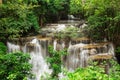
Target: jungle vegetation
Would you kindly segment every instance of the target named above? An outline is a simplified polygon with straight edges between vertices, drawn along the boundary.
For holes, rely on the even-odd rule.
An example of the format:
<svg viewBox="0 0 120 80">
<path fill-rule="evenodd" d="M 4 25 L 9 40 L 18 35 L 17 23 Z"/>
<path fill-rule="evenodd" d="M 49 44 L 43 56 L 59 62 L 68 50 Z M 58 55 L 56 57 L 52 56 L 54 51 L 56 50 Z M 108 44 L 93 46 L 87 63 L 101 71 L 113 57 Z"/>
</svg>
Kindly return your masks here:
<svg viewBox="0 0 120 80">
<path fill-rule="evenodd" d="M 82 19 L 86 20 L 88 27 L 86 27 L 87 33 L 89 33 L 89 35 L 88 36 L 94 40 L 97 40 L 107 38 L 107 40 L 113 42 L 115 46 L 116 50 L 116 53 L 120 54 L 120 47 L 119 49 L 120 44 L 119 39 L 120 41 L 120 1 L 118 0 L 69 0 L 0 0 L 0 2 L 2 1 L 2 3 L 0 3 L 0 39 L 1 42 L 5 42 L 9 39 L 17 38 L 29 35 L 30 32 L 33 32 L 35 34 L 39 33 L 40 28 L 44 26 L 45 23 L 51 23 L 56 22 L 61 19 L 67 19 L 67 14 L 71 14 Z M 0 43 L 0 79 L 5 80 L 27 80 L 27 77 L 31 76 L 31 66 L 28 62 L 30 58 L 28 54 L 23 54 L 23 52 L 18 52 L 7 54 L 7 50 L 5 45 L 2 43 Z M 120 72 L 119 71 L 120 67 L 118 64 L 113 66 L 112 74 L 109 75 L 103 74 L 101 67 L 100 69 L 96 67 L 89 67 L 84 69 L 77 69 L 75 72 L 71 73 L 66 73 L 68 79 L 73 80 L 77 80 L 74 78 L 85 80 L 106 80 L 106 79 L 110 80 L 114 80 L 119 79 Z M 62 71 L 61 70 L 59 66 L 61 63 L 60 61 L 56 66 L 55 64 L 56 62 L 52 59 L 48 59 L 51 64 L 51 66 L 56 74 L 52 73 L 52 75 L 55 79 L 57 74 Z M 53 56 L 53 58 L 57 56 L 57 59 L 60 60 L 60 54 L 61 53 L 57 52 L 51 51 L 51 56 Z M 85 74 L 87 75 L 85 76 L 79 75 L 81 72 Z M 101 70 L 101 72 L 95 72 L 99 70 Z M 56 70 L 57 66 L 58 68 L 56 72 Z M 57 54 L 55 53 L 59 53 L 59 54 Z M 88 74 L 93 74 L 91 75 Z"/>
</svg>

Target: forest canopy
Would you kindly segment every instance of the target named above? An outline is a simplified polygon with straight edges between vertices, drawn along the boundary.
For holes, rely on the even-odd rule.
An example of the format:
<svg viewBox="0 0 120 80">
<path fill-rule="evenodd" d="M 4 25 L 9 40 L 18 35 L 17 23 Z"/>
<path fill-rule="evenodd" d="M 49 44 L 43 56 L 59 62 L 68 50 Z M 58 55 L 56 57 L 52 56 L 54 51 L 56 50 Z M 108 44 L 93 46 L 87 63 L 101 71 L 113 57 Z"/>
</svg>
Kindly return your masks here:
<svg viewBox="0 0 120 80">
<path fill-rule="evenodd" d="M 30 34 L 32 33 L 32 35 L 40 34 L 40 29 L 47 23 L 56 23 L 60 20 L 64 20 L 68 19 L 68 15 L 73 15 L 76 17 L 80 18 L 80 20 L 85 20 L 86 23 L 88 27 L 85 27 L 86 34 L 87 34 L 90 39 L 95 40 L 95 41 L 103 39 L 102 40 L 106 38 L 109 41 L 114 43 L 116 49 L 115 52 L 119 54 L 120 52 L 120 41 L 119 43 L 120 37 L 120 0 L 69 0 L 0 0 L 0 41 L 4 42 L 5 42 L 9 39 L 31 36 Z M 5 79 L 12 80 L 27 80 L 27 78 L 33 76 L 31 73 L 31 69 L 32 67 L 30 63 L 29 65 L 30 56 L 29 54 L 25 54 L 22 52 L 14 52 L 9 54 L 8 55 L 6 46 L 2 43 L 0 42 L 0 79 L 7 80 Z M 120 72 L 119 68 L 120 69 L 118 64 L 114 63 L 116 65 L 114 65 L 110 75 L 103 74 L 103 68 L 102 70 L 97 67 L 92 66 L 85 69 L 81 68 L 72 73 L 67 72 L 68 79 L 75 80 L 76 78 L 80 79 L 86 79 L 84 80 L 91 79 L 102 79 L 101 76 L 103 76 L 104 80 L 108 79 L 110 77 L 111 80 L 115 80 L 119 78 Z M 66 52 L 62 51 L 54 51 L 52 47 L 50 47 L 48 52 L 50 53 L 51 58 L 48 58 L 48 62 L 52 65 L 50 65 L 53 70 L 52 77 L 56 79 L 57 78 L 59 73 L 62 71 L 61 66 L 62 64 L 61 59 L 61 55 L 66 54 L 67 54 Z M 67 28 L 66 31 L 71 30 L 71 34 L 70 32 L 69 36 L 75 36 L 77 31 L 75 30 Z M 81 75 L 80 77 L 80 73 L 82 73 L 86 74 L 87 72 L 87 76 Z M 60 37 L 66 37 L 66 35 L 62 36 L 61 33 L 56 35 L 60 35 Z M 98 71 L 102 71 L 100 73 L 96 72 Z"/>
<path fill-rule="evenodd" d="M 108 38 L 106 39 L 115 43 L 115 45 L 119 45 L 119 43 L 118 39 L 120 39 L 119 34 L 120 36 L 120 26 L 119 28 L 120 22 L 120 4 L 119 0 L 111 0 L 113 1 L 105 0 L 16 0 L 2 0 L 2 4 L 0 4 L 0 34 L 1 39 L 9 38 L 13 38 L 23 36 L 25 36 L 29 34 L 29 32 L 33 31 L 33 33 L 37 33 L 40 29 L 45 23 L 49 23 L 56 22 L 61 19 L 67 19 L 67 15 L 70 14 L 75 15 L 73 16 L 79 17 L 87 21 L 89 27 L 86 28 L 86 29 L 90 34 L 89 35 L 92 39 L 99 40 L 100 37 L 101 39 Z M 91 31 L 93 33 L 90 33 Z"/>
</svg>

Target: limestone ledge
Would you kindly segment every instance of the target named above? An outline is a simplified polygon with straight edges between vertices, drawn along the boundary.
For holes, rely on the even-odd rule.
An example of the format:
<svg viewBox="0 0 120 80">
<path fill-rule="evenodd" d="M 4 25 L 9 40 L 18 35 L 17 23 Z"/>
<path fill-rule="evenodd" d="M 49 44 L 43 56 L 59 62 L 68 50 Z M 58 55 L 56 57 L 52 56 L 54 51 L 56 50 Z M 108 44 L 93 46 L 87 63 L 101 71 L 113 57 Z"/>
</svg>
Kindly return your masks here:
<svg viewBox="0 0 120 80">
<path fill-rule="evenodd" d="M 89 60 L 98 60 L 103 59 L 107 60 L 108 59 L 112 59 L 113 57 L 113 55 L 109 53 L 100 53 L 102 54 L 97 54 L 89 56 Z"/>
</svg>

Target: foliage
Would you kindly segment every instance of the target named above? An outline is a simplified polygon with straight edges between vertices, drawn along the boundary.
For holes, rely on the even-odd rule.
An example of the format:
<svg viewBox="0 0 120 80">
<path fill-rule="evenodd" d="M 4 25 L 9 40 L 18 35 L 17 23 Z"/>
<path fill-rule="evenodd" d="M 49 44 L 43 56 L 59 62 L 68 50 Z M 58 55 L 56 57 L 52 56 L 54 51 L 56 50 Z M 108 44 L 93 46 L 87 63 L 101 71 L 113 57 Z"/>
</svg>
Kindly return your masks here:
<svg viewBox="0 0 120 80">
<path fill-rule="evenodd" d="M 61 31 L 56 34 L 55 32 L 55 37 L 62 39 L 61 38 L 63 39 L 64 38 L 75 38 L 81 36 L 83 34 L 80 35 L 78 34 L 79 30 L 77 27 L 71 26 L 66 27 L 63 31 Z"/>
<path fill-rule="evenodd" d="M 1 42 L 0 43 L 0 54 L 4 54 L 5 53 L 6 55 L 6 50 L 7 50 L 6 46 Z"/>
<path fill-rule="evenodd" d="M 88 34 L 91 38 L 96 40 L 97 39 L 102 39 L 107 38 L 107 40 L 114 42 L 116 46 L 120 45 L 119 42 L 119 38 L 118 40 L 120 33 L 120 26 L 119 28 L 120 22 L 120 7 L 119 3 L 120 4 L 119 0 L 111 0 L 113 1 L 105 0 L 84 0 L 86 1 L 80 0 L 70 0 L 70 12 L 73 14 L 77 14 L 81 15 L 82 12 L 83 14 L 83 15 L 86 19 L 88 23 L 88 26 L 90 26 L 85 28 L 88 30 Z"/>
<path fill-rule="evenodd" d="M 110 72 L 110 76 L 112 79 L 110 80 L 116 80 L 120 78 L 119 74 L 120 76 L 120 64 L 117 63 L 117 61 L 112 60 L 110 61 L 112 69 L 111 67 Z"/>
<path fill-rule="evenodd" d="M 106 38 L 110 41 L 112 41 L 116 43 L 115 41 L 116 41 L 119 36 L 118 36 L 120 32 L 119 33 L 120 29 L 119 26 L 120 22 L 119 24 L 120 18 L 119 19 L 120 14 L 119 10 L 120 8 L 119 1 L 117 0 L 112 1 L 106 0 L 87 0 L 85 4 L 86 5 L 84 9 L 85 9 L 88 22 L 89 27 L 86 29 L 89 29 L 90 36 L 93 38 L 98 39 L 103 38 L 101 39 Z"/>
<path fill-rule="evenodd" d="M 70 9 L 71 13 L 75 13 L 73 14 L 78 13 L 80 12 L 82 7 L 81 8 L 82 4 L 82 1 L 80 0 L 70 0 Z"/>
<path fill-rule="evenodd" d="M 75 70 L 75 72 L 71 73 L 73 72 L 71 72 L 67 74 L 68 78 L 65 80 L 108 80 L 108 76 L 105 74 L 103 74 L 103 69 L 97 67 L 91 66 L 90 66 L 86 68 L 80 68 Z"/>
<path fill-rule="evenodd" d="M 117 47 L 115 51 L 116 53 L 120 53 L 120 47 Z"/>
<path fill-rule="evenodd" d="M 37 32 L 39 29 L 39 23 L 42 27 L 43 26 L 42 24 L 46 22 L 51 22 L 55 21 L 56 22 L 59 18 L 60 20 L 60 16 L 64 15 L 62 14 L 67 14 L 68 10 L 68 6 L 69 0 L 4 0 L 2 4 L 0 4 L 0 13 L 1 11 L 0 16 L 0 37 L 1 37 L 0 39 L 13 38 L 27 35 L 30 32 Z"/>
<path fill-rule="evenodd" d="M 39 4 L 37 5 L 41 5 L 35 8 L 41 11 L 38 12 L 39 16 L 40 14 L 44 14 L 43 15 L 48 13 L 49 11 L 54 14 L 55 13 L 59 13 L 56 11 L 63 9 L 63 6 L 62 6 L 64 2 L 64 0 L 34 0 Z M 48 11 L 47 12 L 47 10 L 48 10 Z"/>
<path fill-rule="evenodd" d="M 48 49 L 50 50 L 48 50 L 50 55 L 49 59 L 48 57 L 47 60 L 50 64 L 52 66 L 50 68 L 54 69 L 53 70 L 52 76 L 52 80 L 55 79 L 56 80 L 58 77 L 58 75 L 61 71 L 61 67 L 62 63 L 61 59 L 62 55 L 68 54 L 67 53 L 67 51 L 65 50 L 57 51 L 53 50 L 53 47 L 51 46 L 50 45 Z"/>
<path fill-rule="evenodd" d="M 36 13 L 39 18 L 39 22 L 43 27 L 43 23 L 50 22 L 56 22 L 59 18 L 60 17 L 62 12 L 66 9 L 66 6 L 68 2 L 67 1 L 69 0 L 34 0 L 38 2 L 37 3 L 39 6 L 35 8 L 34 9 L 35 14 Z"/>
<path fill-rule="evenodd" d="M 29 31 L 32 28 L 36 30 L 37 31 L 39 27 L 37 22 L 37 18 L 33 12 L 32 10 L 34 7 L 33 5 L 29 4 L 28 4 L 23 0 L 6 0 L 8 1 L 4 1 L 4 3 L 0 5 L 0 13 L 1 11 L 0 16 L 0 30 L 1 34 L 0 32 L 1 36 L 0 34 L 1 39 L 3 39 L 7 37 L 10 38 L 18 37 L 24 35 L 24 33 Z"/>
<path fill-rule="evenodd" d="M 26 78 L 31 76 L 31 71 L 30 73 L 31 70 L 31 66 L 32 68 L 31 64 L 28 63 L 30 62 L 28 62 L 30 58 L 29 54 L 27 54 L 20 52 L 11 53 L 3 54 L 6 53 L 6 48 L 1 42 L 0 44 L 0 65 L 1 63 L 0 68 L 0 79 L 5 80 L 26 80 L 28 79 Z"/>
<path fill-rule="evenodd" d="M 83 0 L 70 0 L 70 14 L 75 14 L 79 16 L 81 16 L 81 18 L 84 18 L 84 4 Z"/>
<path fill-rule="evenodd" d="M 115 62 L 117 61 L 111 60 L 111 63 L 110 74 L 108 75 L 104 73 L 104 68 L 101 67 L 96 65 L 92 65 L 85 68 L 79 68 L 77 69 L 73 72 L 69 72 L 65 73 L 68 75 L 62 80 L 115 80 L 119 78 L 120 78 L 119 75 L 120 75 L 119 68 L 120 70 L 120 65 Z"/>
</svg>

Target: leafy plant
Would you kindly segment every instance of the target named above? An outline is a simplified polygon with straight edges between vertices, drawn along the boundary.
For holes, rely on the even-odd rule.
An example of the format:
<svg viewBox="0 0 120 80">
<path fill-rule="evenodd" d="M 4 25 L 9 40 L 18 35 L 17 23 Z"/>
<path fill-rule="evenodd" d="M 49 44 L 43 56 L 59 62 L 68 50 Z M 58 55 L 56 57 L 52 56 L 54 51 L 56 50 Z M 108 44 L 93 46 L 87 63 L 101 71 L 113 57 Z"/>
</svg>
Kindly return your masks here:
<svg viewBox="0 0 120 80">
<path fill-rule="evenodd" d="M 32 66 L 31 65 L 29 62 L 30 58 L 30 55 L 28 54 L 24 54 L 26 53 L 21 52 L 7 53 L 6 55 L 6 48 L 4 44 L 2 43 L 0 43 L 0 79 L 5 80 L 27 80 L 27 78 L 32 76 L 31 71 Z"/>
<path fill-rule="evenodd" d="M 110 60 L 111 65 L 110 70 L 110 74 L 108 75 L 104 73 L 104 68 L 101 67 L 97 65 L 95 65 L 96 63 L 93 65 L 89 66 L 85 68 L 79 68 L 77 69 L 73 72 L 66 72 L 66 77 L 62 79 L 65 80 L 115 80 L 119 78 L 120 72 L 119 73 L 120 65 L 114 60 Z"/>
<path fill-rule="evenodd" d="M 89 29 L 89 34 L 90 32 L 89 36 L 95 39 L 99 39 L 103 38 L 102 39 L 106 38 L 110 41 L 114 42 L 116 46 L 117 44 L 118 46 L 119 42 L 117 38 L 119 37 L 119 35 L 118 37 L 120 29 L 119 27 L 119 23 L 118 22 L 120 19 L 118 18 L 120 14 L 119 13 L 120 6 L 117 4 L 119 4 L 118 0 L 111 1 L 107 0 L 86 0 L 84 9 L 85 9 L 87 19 L 88 23 L 88 26 L 90 26 L 86 29 Z M 119 19 L 116 19 L 117 18 Z"/>
<path fill-rule="evenodd" d="M 119 74 L 120 76 L 120 64 L 117 63 L 117 61 L 111 60 L 110 59 L 111 67 L 110 72 L 110 76 L 112 79 L 110 80 L 115 80 L 120 78 Z"/>
<path fill-rule="evenodd" d="M 84 1 L 82 0 L 70 0 L 70 5 L 69 3 L 70 9 L 70 14 L 78 15 L 77 16 L 77 17 L 84 18 L 84 13 L 85 15 L 84 8 Z"/>
<path fill-rule="evenodd" d="M 11 39 L 12 38 L 19 37 L 24 35 L 24 33 L 26 33 L 32 28 L 36 30 L 36 32 L 39 28 L 38 24 L 38 20 L 37 20 L 36 16 L 33 11 L 34 6 L 30 4 L 26 3 L 26 1 L 22 0 L 6 0 L 8 1 L 4 1 L 0 6 L 0 13 L 1 11 L 0 16 L 0 32 L 1 36 L 0 34 L 1 39 L 5 39 L 6 37 Z"/>
<path fill-rule="evenodd" d="M 53 69 L 52 78 L 52 79 L 56 79 L 54 80 L 58 79 L 58 73 L 62 72 L 61 71 L 61 67 L 62 63 L 61 59 L 62 55 L 63 55 L 67 54 L 66 50 L 56 51 L 54 50 L 52 46 L 48 46 L 50 47 L 48 49 L 50 50 L 48 50 L 50 55 L 49 59 L 48 57 L 47 60 L 50 64 L 51 66 L 52 67 L 49 67 Z"/>
<path fill-rule="evenodd" d="M 61 39 L 69 37 L 70 38 L 75 38 L 80 36 L 78 33 L 79 29 L 77 27 L 73 27 L 69 26 L 67 27 L 62 31 L 61 31 L 56 34 L 55 32 L 55 37 L 59 38 L 59 39 L 63 38 Z"/>
<path fill-rule="evenodd" d="M 120 47 L 116 47 L 118 48 L 114 51 L 117 53 L 120 53 Z"/>
<path fill-rule="evenodd" d="M 116 58 L 118 63 L 120 64 L 120 47 L 118 46 L 115 50 L 115 56 Z"/>
<path fill-rule="evenodd" d="M 88 27 L 86 27 L 88 36 L 95 40 L 104 40 L 102 39 L 107 38 L 107 40 L 111 41 L 116 45 L 120 45 L 119 43 L 119 39 L 117 38 L 120 38 L 119 36 L 120 30 L 120 14 L 119 9 L 120 11 L 120 7 L 119 3 L 120 4 L 119 0 L 110 1 L 108 0 L 84 0 L 86 1 L 82 0 L 70 0 L 70 12 L 73 14 L 78 14 L 84 16 L 88 23 Z M 83 15 L 81 14 L 82 12 L 83 14 Z"/>
<path fill-rule="evenodd" d="M 0 54 L 4 54 L 5 53 L 6 54 L 7 47 L 1 42 L 0 43 Z"/>
</svg>

